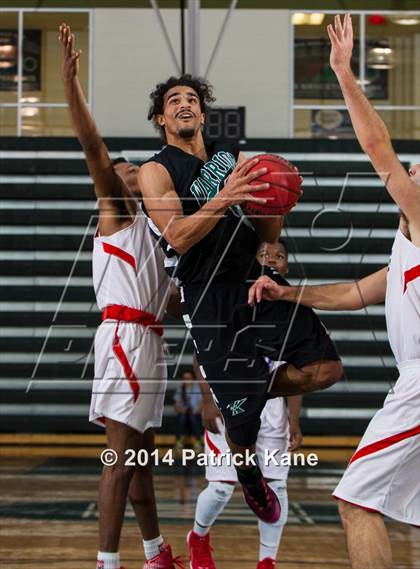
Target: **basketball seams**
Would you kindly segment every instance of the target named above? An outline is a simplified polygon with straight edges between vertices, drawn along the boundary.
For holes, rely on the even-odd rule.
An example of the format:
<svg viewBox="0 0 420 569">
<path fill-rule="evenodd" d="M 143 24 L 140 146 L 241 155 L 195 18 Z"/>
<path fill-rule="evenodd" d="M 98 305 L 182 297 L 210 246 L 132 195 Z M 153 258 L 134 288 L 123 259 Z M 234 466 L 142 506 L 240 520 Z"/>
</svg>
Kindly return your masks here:
<svg viewBox="0 0 420 569">
<path fill-rule="evenodd" d="M 257 204 L 253 202 L 248 202 L 245 206 L 246 211 L 255 215 L 283 215 L 289 212 L 296 204 L 301 194 L 301 179 L 297 168 L 291 163 L 279 156 L 271 154 L 262 154 L 258 156 L 258 163 L 252 167 L 251 172 L 265 167 L 268 171 L 249 183 L 252 187 L 265 183 L 269 184 L 268 188 L 257 193 L 249 192 L 253 195 L 267 200 L 266 204 Z"/>
<path fill-rule="evenodd" d="M 269 183 L 271 187 L 278 189 L 284 190 L 290 192 L 294 194 L 300 195 L 300 190 L 296 190 L 288 187 L 281 184 L 279 184 L 269 181 L 265 183 Z M 250 185 L 257 185 L 265 182 L 264 177 L 265 176 L 261 176 L 258 180 L 250 183 Z"/>
</svg>

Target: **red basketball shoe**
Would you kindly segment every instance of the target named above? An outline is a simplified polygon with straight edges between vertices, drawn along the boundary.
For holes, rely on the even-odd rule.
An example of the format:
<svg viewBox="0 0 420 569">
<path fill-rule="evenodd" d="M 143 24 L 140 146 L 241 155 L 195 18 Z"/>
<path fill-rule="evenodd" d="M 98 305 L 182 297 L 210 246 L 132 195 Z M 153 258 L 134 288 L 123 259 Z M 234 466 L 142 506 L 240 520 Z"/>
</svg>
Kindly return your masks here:
<svg viewBox="0 0 420 569">
<path fill-rule="evenodd" d="M 180 569 L 186 569 L 179 556 L 175 558 L 172 555 L 171 548 L 169 544 L 165 544 L 161 546 L 161 550 L 159 554 L 149 560 L 144 564 L 143 569 L 176 569 L 177 567 Z"/>
<path fill-rule="evenodd" d="M 187 542 L 190 558 L 190 569 L 217 569 L 212 554 L 212 549 L 210 543 L 210 533 L 204 536 L 200 536 L 193 531 L 190 531 L 187 537 Z"/>
<path fill-rule="evenodd" d="M 256 569 L 275 569 L 275 560 L 267 557 L 267 558 L 264 559 L 258 562 Z"/>
<path fill-rule="evenodd" d="M 250 486 L 241 485 L 245 499 L 248 505 L 258 518 L 267 523 L 276 523 L 280 517 L 281 511 L 281 507 L 276 493 L 272 490 L 263 477 L 254 485 Z"/>
</svg>

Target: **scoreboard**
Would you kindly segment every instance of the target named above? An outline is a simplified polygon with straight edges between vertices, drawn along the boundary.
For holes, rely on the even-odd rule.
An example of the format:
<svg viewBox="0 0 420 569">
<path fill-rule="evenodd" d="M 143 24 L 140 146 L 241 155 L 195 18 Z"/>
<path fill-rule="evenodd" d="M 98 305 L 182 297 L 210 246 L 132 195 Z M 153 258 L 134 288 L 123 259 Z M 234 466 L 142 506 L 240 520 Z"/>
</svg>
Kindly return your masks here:
<svg viewBox="0 0 420 569">
<path fill-rule="evenodd" d="M 210 111 L 207 113 L 204 131 L 205 138 L 210 140 L 221 139 L 235 140 L 238 141 L 245 138 L 245 106 L 239 106 L 237 107 L 212 107 Z"/>
</svg>

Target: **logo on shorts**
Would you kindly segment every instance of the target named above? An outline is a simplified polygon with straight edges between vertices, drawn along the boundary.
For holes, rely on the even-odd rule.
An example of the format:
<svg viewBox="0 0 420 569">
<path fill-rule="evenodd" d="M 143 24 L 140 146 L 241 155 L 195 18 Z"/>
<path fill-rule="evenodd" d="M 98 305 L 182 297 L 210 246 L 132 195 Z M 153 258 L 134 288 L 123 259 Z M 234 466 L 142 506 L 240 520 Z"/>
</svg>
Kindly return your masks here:
<svg viewBox="0 0 420 569">
<path fill-rule="evenodd" d="M 231 412 L 233 417 L 237 415 L 245 412 L 245 409 L 241 407 L 247 399 L 248 398 L 242 398 L 244 399 L 237 400 L 227 405 L 227 407 Z"/>
</svg>

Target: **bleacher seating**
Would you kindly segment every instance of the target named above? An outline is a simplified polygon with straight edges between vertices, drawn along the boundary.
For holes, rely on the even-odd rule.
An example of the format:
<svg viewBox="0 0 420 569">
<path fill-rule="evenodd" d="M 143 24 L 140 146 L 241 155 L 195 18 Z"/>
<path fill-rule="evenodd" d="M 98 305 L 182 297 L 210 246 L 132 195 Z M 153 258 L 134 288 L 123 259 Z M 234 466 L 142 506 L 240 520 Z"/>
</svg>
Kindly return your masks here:
<svg viewBox="0 0 420 569">
<path fill-rule="evenodd" d="M 82 155 L 76 141 L 68 139 L 5 139 L 0 139 L 0 228 L 2 245 L 0 255 L 0 411 L 2 432 L 91 432 L 96 430 L 87 420 L 93 366 L 92 341 L 99 317 L 91 284 L 91 260 L 92 238 L 96 222 L 95 197 Z M 305 279 L 308 284 L 363 277 L 387 264 L 398 219 L 398 211 L 358 146 L 352 141 L 282 141 L 250 141 L 243 147 L 246 153 L 278 152 L 294 162 L 305 176 L 304 196 L 294 211 L 288 216 L 285 231 L 291 253 L 289 279 L 293 284 Z M 302 424 L 306 434 L 360 434 L 374 412 L 381 404 L 397 373 L 387 338 L 383 306 L 379 305 L 356 313 L 323 313 L 322 318 L 335 340 L 345 366 L 345 379 L 326 391 L 305 396 Z M 112 139 L 107 144 L 115 156 L 123 152 L 129 159 L 141 161 L 160 147 L 157 140 Z M 173 355 L 180 350 L 185 334 L 182 324 L 168 319 L 165 336 Z M 173 426 L 172 396 L 174 383 L 169 382 L 163 431 L 171 433 Z M 405 165 L 413 161 L 413 147 L 407 142 L 396 146 Z M 181 369 L 190 363 L 192 348 L 190 342 L 181 362 Z"/>
</svg>

